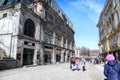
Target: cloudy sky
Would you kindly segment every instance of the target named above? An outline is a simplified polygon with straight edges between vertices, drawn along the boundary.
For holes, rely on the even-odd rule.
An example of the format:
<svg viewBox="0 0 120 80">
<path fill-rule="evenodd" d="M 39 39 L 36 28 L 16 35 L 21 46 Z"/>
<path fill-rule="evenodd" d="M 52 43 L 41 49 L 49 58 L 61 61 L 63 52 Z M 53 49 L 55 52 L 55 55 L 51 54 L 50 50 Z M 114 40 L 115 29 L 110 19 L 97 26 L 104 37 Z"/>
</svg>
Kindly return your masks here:
<svg viewBox="0 0 120 80">
<path fill-rule="evenodd" d="M 98 41 L 99 39 L 98 30 L 96 26 L 98 22 L 100 13 L 103 8 L 104 5 L 106 0 L 55 0 L 62 9 L 70 19 L 73 22 L 75 34 L 75 41 L 76 47 L 83 47 L 83 46 L 88 48 L 91 49 L 98 49 Z"/>
</svg>

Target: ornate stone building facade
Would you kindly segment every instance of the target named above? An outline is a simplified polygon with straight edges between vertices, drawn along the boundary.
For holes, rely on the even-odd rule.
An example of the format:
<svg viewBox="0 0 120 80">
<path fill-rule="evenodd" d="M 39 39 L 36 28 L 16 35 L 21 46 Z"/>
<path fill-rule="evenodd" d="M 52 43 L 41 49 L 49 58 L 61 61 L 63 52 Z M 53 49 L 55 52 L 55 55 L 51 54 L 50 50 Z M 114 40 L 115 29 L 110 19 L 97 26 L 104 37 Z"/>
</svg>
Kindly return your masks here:
<svg viewBox="0 0 120 80">
<path fill-rule="evenodd" d="M 97 25 L 99 32 L 99 42 L 100 52 L 103 57 L 104 57 L 109 53 L 111 53 L 115 55 L 116 59 L 116 60 L 120 61 L 120 0 L 106 0 L 105 6 L 104 7 L 101 13 L 99 21 Z"/>
<path fill-rule="evenodd" d="M 3 3 L 1 0 L 0 5 L 0 30 L 0 49 L 3 55 L 7 57 L 11 57 L 20 61 L 22 65 L 41 64 L 48 63 L 65 62 L 69 61 L 69 59 L 74 53 L 74 48 L 73 50 L 74 44 L 74 35 L 73 24 L 62 10 L 57 4 L 54 0 L 35 0 L 37 1 L 31 0 L 10 0 L 12 1 L 3 0 Z M 4 57 L 0 55 L 1 59 L 2 58 Z"/>
</svg>

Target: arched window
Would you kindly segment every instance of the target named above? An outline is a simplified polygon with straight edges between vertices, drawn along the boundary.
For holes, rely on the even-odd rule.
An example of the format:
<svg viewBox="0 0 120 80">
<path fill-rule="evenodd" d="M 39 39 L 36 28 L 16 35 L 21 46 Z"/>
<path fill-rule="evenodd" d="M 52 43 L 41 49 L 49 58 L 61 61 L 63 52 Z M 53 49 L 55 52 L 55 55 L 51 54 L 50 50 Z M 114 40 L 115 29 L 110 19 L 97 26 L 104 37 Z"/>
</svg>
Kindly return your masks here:
<svg viewBox="0 0 120 80">
<path fill-rule="evenodd" d="M 25 22 L 24 27 L 24 35 L 31 36 L 29 37 L 34 37 L 35 35 L 35 24 L 34 23 L 31 19 L 27 19 Z"/>
</svg>

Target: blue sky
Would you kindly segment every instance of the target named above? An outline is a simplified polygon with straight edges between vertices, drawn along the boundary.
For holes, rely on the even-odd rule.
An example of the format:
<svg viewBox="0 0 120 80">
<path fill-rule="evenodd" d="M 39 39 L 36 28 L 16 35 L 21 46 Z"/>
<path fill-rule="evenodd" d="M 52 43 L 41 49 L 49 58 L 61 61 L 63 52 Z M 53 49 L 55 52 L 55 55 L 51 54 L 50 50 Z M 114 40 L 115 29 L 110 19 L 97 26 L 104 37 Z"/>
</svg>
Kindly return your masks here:
<svg viewBox="0 0 120 80">
<path fill-rule="evenodd" d="M 57 3 L 65 13 L 70 19 L 72 22 L 74 27 L 75 35 L 75 43 L 76 47 L 83 47 L 83 46 L 88 48 L 91 49 L 98 49 L 98 41 L 99 39 L 98 30 L 96 26 L 98 22 L 100 13 L 103 8 L 104 5 L 106 0 L 55 0 Z"/>
</svg>

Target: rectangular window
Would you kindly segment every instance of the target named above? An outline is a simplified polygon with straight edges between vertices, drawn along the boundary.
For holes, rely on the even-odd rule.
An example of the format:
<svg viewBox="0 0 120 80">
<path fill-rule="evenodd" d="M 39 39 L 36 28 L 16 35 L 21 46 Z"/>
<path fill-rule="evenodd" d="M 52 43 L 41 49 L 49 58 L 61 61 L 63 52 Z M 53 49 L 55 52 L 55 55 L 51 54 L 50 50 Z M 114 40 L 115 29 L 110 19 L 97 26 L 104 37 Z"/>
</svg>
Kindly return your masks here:
<svg viewBox="0 0 120 80">
<path fill-rule="evenodd" d="M 3 13 L 3 18 L 6 17 L 7 17 L 7 13 L 5 13 L 4 15 Z"/>
<path fill-rule="evenodd" d="M 116 11 L 115 16 L 115 21 L 114 19 L 115 23 L 115 27 L 119 22 L 119 15 L 118 11 Z"/>
<path fill-rule="evenodd" d="M 44 42 L 47 43 L 48 43 L 48 34 L 46 32 L 44 35 Z"/>
<path fill-rule="evenodd" d="M 112 0 L 113 2 L 113 7 L 117 6 L 116 5 L 116 0 Z"/>
<path fill-rule="evenodd" d="M 119 23 L 119 12 L 117 10 L 117 19 Z"/>
</svg>

